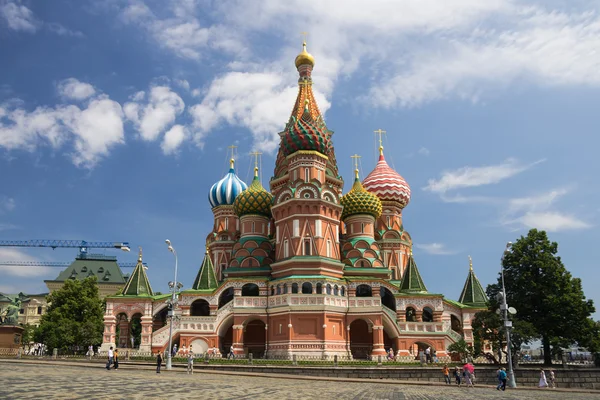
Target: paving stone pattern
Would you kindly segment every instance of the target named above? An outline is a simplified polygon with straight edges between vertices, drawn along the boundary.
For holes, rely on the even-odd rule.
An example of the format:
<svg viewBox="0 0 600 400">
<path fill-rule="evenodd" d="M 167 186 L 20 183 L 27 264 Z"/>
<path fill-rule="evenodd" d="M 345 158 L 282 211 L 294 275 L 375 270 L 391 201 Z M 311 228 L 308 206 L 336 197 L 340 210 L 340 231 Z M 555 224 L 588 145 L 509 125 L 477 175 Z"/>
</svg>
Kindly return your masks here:
<svg viewBox="0 0 600 400">
<path fill-rule="evenodd" d="M 184 370 L 163 371 L 160 375 L 149 369 L 142 369 L 124 365 L 118 370 L 107 371 L 100 365 L 92 367 L 78 367 L 55 365 L 32 365 L 3 363 L 0 375 L 0 399 L 139 399 L 297 399 L 301 398 L 368 399 L 426 400 L 435 399 L 459 400 L 482 399 L 520 399 L 568 400 L 600 399 L 600 394 L 554 392 L 550 390 L 523 390 L 500 392 L 490 388 L 476 388 L 472 389 L 451 387 L 402 385 L 390 384 L 338 382 L 224 375 L 197 372 L 188 376 Z"/>
</svg>

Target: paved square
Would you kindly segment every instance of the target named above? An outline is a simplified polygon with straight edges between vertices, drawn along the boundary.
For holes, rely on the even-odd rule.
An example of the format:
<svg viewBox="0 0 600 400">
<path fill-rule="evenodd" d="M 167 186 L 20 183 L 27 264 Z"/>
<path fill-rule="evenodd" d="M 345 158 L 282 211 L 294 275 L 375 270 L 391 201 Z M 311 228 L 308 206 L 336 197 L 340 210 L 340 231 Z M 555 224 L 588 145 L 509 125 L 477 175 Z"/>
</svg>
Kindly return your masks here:
<svg viewBox="0 0 600 400">
<path fill-rule="evenodd" d="M 372 383 L 356 383 L 239 376 L 213 374 L 197 372 L 193 375 L 187 375 L 184 370 L 164 371 L 159 375 L 152 370 L 123 366 L 118 370 L 107 371 L 100 365 L 92 367 L 79 367 L 55 365 L 32 365 L 3 363 L 0 378 L 0 399 L 7 399 L 113 399 L 282 399 L 322 398 L 331 399 L 390 399 L 413 400 L 446 399 L 450 400 L 513 399 L 576 400 L 600 399 L 600 394 L 567 393 L 548 390 L 500 392 L 487 388 L 468 389 L 451 387 L 396 385 Z"/>
</svg>

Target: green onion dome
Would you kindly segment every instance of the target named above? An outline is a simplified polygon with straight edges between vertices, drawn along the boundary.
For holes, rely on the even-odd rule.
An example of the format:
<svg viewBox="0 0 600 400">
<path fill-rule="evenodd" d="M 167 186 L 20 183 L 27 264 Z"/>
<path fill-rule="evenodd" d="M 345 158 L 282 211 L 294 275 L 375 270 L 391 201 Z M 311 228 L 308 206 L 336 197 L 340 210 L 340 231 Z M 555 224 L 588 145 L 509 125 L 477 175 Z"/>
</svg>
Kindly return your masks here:
<svg viewBox="0 0 600 400">
<path fill-rule="evenodd" d="M 331 133 L 327 128 L 323 121 L 314 119 L 309 110 L 308 99 L 306 99 L 306 103 L 304 111 L 300 118 L 292 116 L 285 130 L 281 133 L 282 143 L 282 148 L 285 156 L 287 156 L 301 150 L 316 151 L 327 156 L 330 146 Z"/>
<path fill-rule="evenodd" d="M 367 214 L 372 216 L 377 219 L 382 214 L 382 204 L 380 199 L 374 194 L 367 191 L 362 185 L 358 176 L 358 170 L 355 170 L 356 175 L 354 184 L 351 190 L 341 198 L 340 203 L 343 205 L 342 220 L 350 216 L 360 214 Z"/>
<path fill-rule="evenodd" d="M 263 188 L 258 177 L 258 168 L 255 168 L 255 174 L 253 180 L 246 190 L 245 190 L 236 197 L 233 205 L 235 213 L 239 216 L 251 214 L 257 214 L 269 217 L 271 216 L 271 205 L 273 200 L 273 196 Z"/>
</svg>

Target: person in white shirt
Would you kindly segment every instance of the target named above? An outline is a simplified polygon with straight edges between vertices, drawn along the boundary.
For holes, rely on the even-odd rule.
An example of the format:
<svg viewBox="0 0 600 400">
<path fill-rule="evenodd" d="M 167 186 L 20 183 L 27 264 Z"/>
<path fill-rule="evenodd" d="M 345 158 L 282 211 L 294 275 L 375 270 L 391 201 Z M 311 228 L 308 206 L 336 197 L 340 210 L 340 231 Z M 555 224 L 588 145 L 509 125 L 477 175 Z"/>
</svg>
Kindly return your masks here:
<svg viewBox="0 0 600 400">
<path fill-rule="evenodd" d="M 109 370 L 110 370 L 110 366 L 112 365 L 113 361 L 113 356 L 114 356 L 113 352 L 113 348 L 112 345 L 108 351 L 108 361 L 106 365 L 106 369 Z"/>
</svg>

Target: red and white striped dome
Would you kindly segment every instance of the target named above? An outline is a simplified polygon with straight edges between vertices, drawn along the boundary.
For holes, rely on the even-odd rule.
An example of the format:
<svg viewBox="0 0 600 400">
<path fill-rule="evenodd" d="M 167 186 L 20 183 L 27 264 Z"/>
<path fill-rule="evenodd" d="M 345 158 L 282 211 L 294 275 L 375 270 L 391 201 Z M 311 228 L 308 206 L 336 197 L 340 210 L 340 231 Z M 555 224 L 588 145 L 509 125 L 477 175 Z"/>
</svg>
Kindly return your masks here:
<svg viewBox="0 0 600 400">
<path fill-rule="evenodd" d="M 398 201 L 403 209 L 410 201 L 411 193 L 410 187 L 403 177 L 390 167 L 385 160 L 382 152 L 375 168 L 363 181 L 363 187 L 369 191 L 375 194 L 383 201 Z"/>
</svg>

